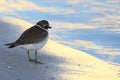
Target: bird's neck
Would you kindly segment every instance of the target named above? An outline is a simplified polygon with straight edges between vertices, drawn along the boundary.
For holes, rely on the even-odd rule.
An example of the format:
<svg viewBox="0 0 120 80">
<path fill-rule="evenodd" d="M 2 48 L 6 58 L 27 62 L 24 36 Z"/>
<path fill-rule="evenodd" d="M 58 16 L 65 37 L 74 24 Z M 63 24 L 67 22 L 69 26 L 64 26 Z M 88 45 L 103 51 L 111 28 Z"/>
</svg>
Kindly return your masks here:
<svg viewBox="0 0 120 80">
<path fill-rule="evenodd" d="M 36 24 L 36 26 L 40 28 L 45 31 L 49 31 L 46 29 L 45 29 L 39 25 Z"/>
</svg>

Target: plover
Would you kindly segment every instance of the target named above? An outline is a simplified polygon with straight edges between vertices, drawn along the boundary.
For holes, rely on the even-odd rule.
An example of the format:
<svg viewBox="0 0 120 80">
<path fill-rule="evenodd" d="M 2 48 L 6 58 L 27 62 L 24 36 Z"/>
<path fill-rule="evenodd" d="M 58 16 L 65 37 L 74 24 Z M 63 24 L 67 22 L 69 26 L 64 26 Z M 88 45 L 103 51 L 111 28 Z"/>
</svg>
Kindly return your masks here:
<svg viewBox="0 0 120 80">
<path fill-rule="evenodd" d="M 37 50 L 42 48 L 46 43 L 48 39 L 48 29 L 52 29 L 51 28 L 49 25 L 48 21 L 46 20 L 42 20 L 38 22 L 37 21 L 36 25 L 35 25 L 23 32 L 23 34 L 14 42 L 6 44 L 4 44 L 10 46 L 7 48 L 11 48 L 18 47 L 22 48 L 26 50 L 28 55 L 28 60 L 32 62 L 38 63 L 42 63 L 41 62 L 37 60 Z M 35 58 L 33 61 L 30 57 L 30 51 L 35 51 Z"/>
</svg>

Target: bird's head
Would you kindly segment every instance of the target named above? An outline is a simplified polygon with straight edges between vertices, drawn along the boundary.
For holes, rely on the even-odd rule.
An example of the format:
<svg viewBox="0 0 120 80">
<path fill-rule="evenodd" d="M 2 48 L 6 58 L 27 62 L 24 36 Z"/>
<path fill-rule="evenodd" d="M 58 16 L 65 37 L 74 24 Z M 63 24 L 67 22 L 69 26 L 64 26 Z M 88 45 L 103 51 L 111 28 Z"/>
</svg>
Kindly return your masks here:
<svg viewBox="0 0 120 80">
<path fill-rule="evenodd" d="M 50 26 L 48 21 L 46 20 L 42 20 L 38 22 L 37 21 L 37 25 L 42 27 L 44 29 L 51 29 L 53 27 Z"/>
</svg>

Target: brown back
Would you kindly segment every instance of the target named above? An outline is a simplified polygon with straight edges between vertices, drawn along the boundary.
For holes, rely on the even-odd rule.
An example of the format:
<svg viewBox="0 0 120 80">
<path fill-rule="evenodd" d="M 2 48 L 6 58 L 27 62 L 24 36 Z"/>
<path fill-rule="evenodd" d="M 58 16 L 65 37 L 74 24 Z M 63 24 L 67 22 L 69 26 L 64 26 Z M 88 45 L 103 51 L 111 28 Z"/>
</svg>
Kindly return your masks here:
<svg viewBox="0 0 120 80">
<path fill-rule="evenodd" d="M 43 31 L 40 27 L 36 26 L 34 26 L 28 29 L 24 32 L 23 33 L 19 38 L 14 44 L 18 46 L 19 45 L 27 44 L 38 43 L 38 42 L 43 40 L 48 36 L 48 32 L 44 30 Z"/>
</svg>

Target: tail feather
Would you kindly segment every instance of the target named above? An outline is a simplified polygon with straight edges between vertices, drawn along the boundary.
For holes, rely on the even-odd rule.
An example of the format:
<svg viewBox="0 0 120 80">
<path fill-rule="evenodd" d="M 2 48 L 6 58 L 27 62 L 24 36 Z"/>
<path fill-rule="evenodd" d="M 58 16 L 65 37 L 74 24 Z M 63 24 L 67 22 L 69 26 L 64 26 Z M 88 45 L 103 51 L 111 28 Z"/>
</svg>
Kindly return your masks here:
<svg viewBox="0 0 120 80">
<path fill-rule="evenodd" d="M 7 46 L 13 44 L 11 43 L 7 43 L 9 44 L 4 44 Z"/>
<path fill-rule="evenodd" d="M 7 48 L 13 48 L 17 46 L 13 43 L 4 44 L 9 47 Z"/>
</svg>

